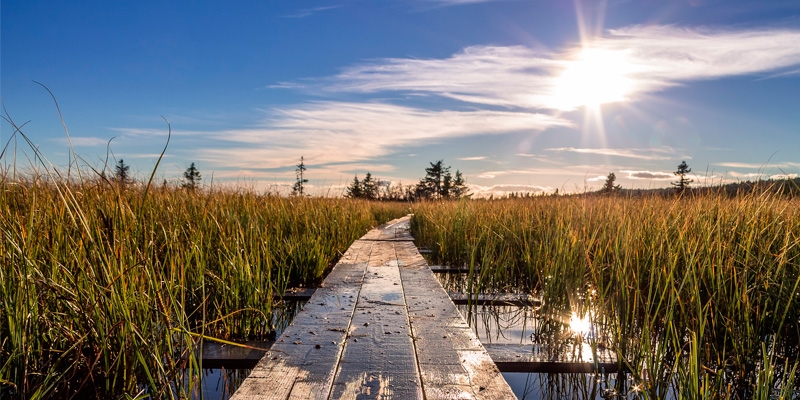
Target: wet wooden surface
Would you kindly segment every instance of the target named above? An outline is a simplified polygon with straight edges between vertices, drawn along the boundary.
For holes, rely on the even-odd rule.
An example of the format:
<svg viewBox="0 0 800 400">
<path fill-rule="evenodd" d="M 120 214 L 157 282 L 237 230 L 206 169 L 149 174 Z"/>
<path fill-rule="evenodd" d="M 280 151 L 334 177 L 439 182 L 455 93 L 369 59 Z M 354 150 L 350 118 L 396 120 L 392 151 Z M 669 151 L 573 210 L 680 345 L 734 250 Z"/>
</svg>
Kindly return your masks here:
<svg viewBox="0 0 800 400">
<path fill-rule="evenodd" d="M 483 344 L 500 370 L 506 372 L 553 373 L 588 373 L 599 372 L 613 373 L 619 370 L 615 354 L 606 349 L 597 349 L 593 352 L 589 345 L 552 347 L 529 345 Z"/>
<path fill-rule="evenodd" d="M 298 315 L 235 393 L 233 399 L 458 399 L 465 398 L 488 399 L 511 399 L 515 396 L 486 351 L 470 329 L 413 244 L 408 228 L 410 217 L 404 217 L 372 230 L 352 245 Z"/>
<path fill-rule="evenodd" d="M 454 304 L 459 305 L 492 305 L 501 306 L 505 305 L 510 306 L 535 306 L 541 304 L 541 300 L 535 297 L 525 294 L 498 293 L 496 294 L 471 294 L 455 292 L 447 292 Z M 282 296 L 276 296 L 276 299 L 281 299 L 287 301 L 304 301 L 309 300 L 314 293 L 316 289 L 312 288 L 298 288 L 289 290 Z M 433 272 L 438 272 L 436 271 L 432 269 Z"/>
<path fill-rule="evenodd" d="M 529 344 L 482 344 L 501 372 L 560 373 L 588 373 L 601 372 L 614 373 L 620 369 L 614 353 L 606 349 L 598 349 L 597 364 L 595 364 L 593 355 L 588 350 L 585 355 L 570 348 L 549 349 L 544 346 L 536 346 Z M 203 348 L 202 358 L 204 368 L 251 369 L 255 367 L 259 360 L 270 350 L 262 350 L 251 348 L 245 348 L 212 342 L 205 342 Z M 247 343 L 255 348 L 268 349 L 274 342 L 254 342 Z"/>
</svg>

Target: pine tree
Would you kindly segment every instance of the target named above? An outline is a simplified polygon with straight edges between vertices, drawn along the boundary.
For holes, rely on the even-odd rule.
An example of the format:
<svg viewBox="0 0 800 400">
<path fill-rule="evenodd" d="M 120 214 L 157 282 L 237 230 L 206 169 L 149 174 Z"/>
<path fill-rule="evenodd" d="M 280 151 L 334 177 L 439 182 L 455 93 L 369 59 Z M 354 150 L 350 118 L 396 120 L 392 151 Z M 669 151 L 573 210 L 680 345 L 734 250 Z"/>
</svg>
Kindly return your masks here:
<svg viewBox="0 0 800 400">
<path fill-rule="evenodd" d="M 202 180 L 201 175 L 198 169 L 196 168 L 195 163 L 191 163 L 190 167 L 183 173 L 183 180 L 182 187 L 193 191 L 199 186 L 199 182 Z"/>
<path fill-rule="evenodd" d="M 345 197 L 352 198 L 361 198 L 363 193 L 362 185 L 356 174 L 353 181 L 350 186 L 348 186 L 346 190 Z"/>
<path fill-rule="evenodd" d="M 686 162 L 682 161 L 678 166 L 678 170 L 673 173 L 680 178 L 678 181 L 671 183 L 676 189 L 677 192 L 681 193 L 690 187 L 688 185 L 694 181 L 686 176 L 692 171 L 688 166 Z"/>
<path fill-rule="evenodd" d="M 466 195 L 468 191 L 466 184 L 461 173 L 457 170 L 454 178 L 450 172 L 451 166 L 444 166 L 442 159 L 438 161 L 430 163 L 430 167 L 425 169 L 426 175 L 416 187 L 415 194 L 417 198 L 436 199 L 456 199 Z"/>
<path fill-rule="evenodd" d="M 430 162 L 430 167 L 425 169 L 426 175 L 417 186 L 417 196 L 423 198 L 432 199 L 441 197 L 441 190 L 445 174 L 449 172 L 449 167 L 444 167 L 442 159 L 434 163 Z"/>
<path fill-rule="evenodd" d="M 462 197 L 469 196 L 468 192 L 469 190 L 463 177 L 461 172 L 458 170 L 456 170 L 455 178 L 453 180 L 451 192 L 453 198 L 458 199 Z"/>
<path fill-rule="evenodd" d="M 115 172 L 114 179 L 121 187 L 125 187 L 131 180 L 129 173 L 130 166 L 126 165 L 123 159 L 120 159 L 115 167 Z"/>
<path fill-rule="evenodd" d="M 602 193 L 613 193 L 619 191 L 622 187 L 619 185 L 615 185 L 616 177 L 612 171 L 608 176 L 603 187 L 600 191 Z"/>
<path fill-rule="evenodd" d="M 308 180 L 304 178 L 304 173 L 306 169 L 304 162 L 304 157 L 301 156 L 301 160 L 296 169 L 296 174 L 297 180 L 293 187 L 293 195 L 297 195 L 302 196 L 304 195 L 304 184 L 308 182 Z"/>
<path fill-rule="evenodd" d="M 362 197 L 369 200 L 377 200 L 379 193 L 379 186 L 377 180 L 373 179 L 370 173 L 368 171 L 364 179 L 361 183 L 362 193 Z"/>
</svg>

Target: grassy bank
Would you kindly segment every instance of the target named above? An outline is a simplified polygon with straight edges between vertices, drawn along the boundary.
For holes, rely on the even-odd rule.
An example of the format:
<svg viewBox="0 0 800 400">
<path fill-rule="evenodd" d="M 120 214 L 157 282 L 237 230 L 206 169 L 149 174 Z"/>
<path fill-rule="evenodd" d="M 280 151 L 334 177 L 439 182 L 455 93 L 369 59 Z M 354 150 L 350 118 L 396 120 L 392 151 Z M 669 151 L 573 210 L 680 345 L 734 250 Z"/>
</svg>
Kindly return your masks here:
<svg viewBox="0 0 800 400">
<path fill-rule="evenodd" d="M 314 285 L 352 241 L 365 233 L 370 227 L 408 213 L 406 205 L 337 199 L 282 198 L 243 191 L 196 192 L 173 188 L 150 189 L 148 193 L 138 185 L 117 186 L 100 179 L 73 183 L 55 182 L 36 177 L 14 182 L 4 177 L 0 181 L 0 345 L 0 397 L 100 397 L 150 395 L 157 397 L 189 397 L 200 375 L 199 360 L 191 356 L 201 335 L 224 339 L 263 338 L 273 331 L 273 294 L 291 286 Z"/>
<path fill-rule="evenodd" d="M 771 195 L 754 194 L 736 198 L 708 195 L 682 198 L 554 197 L 493 201 L 469 201 L 415 205 L 412 230 L 418 245 L 436 249 L 436 263 L 473 266 L 470 291 L 528 291 L 544 298 L 540 315 L 566 324 L 574 315 L 591 319 L 595 327 L 589 340 L 592 346 L 610 346 L 633 375 L 631 387 L 639 397 L 662 398 L 671 393 L 680 398 L 788 398 L 796 385 L 797 352 L 800 345 L 800 202 Z"/>
</svg>

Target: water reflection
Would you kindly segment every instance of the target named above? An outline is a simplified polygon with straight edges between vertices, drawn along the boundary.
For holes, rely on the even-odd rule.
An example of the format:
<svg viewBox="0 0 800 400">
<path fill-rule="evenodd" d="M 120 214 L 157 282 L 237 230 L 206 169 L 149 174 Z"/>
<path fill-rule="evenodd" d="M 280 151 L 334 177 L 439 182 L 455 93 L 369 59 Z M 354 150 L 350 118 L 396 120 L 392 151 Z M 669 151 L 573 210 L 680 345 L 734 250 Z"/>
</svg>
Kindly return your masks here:
<svg viewBox="0 0 800 400">
<path fill-rule="evenodd" d="M 197 339 L 193 344 L 197 357 L 210 357 L 214 360 L 209 365 L 222 365 L 224 367 L 198 370 L 194 368 L 194 364 L 188 363 L 189 367 L 181 371 L 182 377 L 173 384 L 174 392 L 180 394 L 180 398 L 189 398 L 201 400 L 224 400 L 229 399 L 251 372 L 251 369 L 239 368 L 226 368 L 225 365 L 232 365 L 241 364 L 242 354 L 247 353 L 249 349 Z M 301 311 L 306 301 L 294 301 L 275 302 L 271 322 L 272 332 L 265 337 L 257 339 L 266 339 L 273 340 L 286 329 L 296 314 Z M 246 341 L 252 346 L 260 348 L 264 345 L 253 343 L 268 343 L 263 341 Z M 225 360 L 226 354 L 231 357 L 232 363 L 226 364 Z M 214 346 L 214 351 L 208 351 L 209 344 Z M 199 349 L 204 349 L 202 354 Z"/>
<path fill-rule="evenodd" d="M 518 398 L 528 400 L 573 399 L 595 399 L 599 400 L 612 399 L 625 399 L 638 400 L 643 398 L 643 393 L 631 384 L 629 377 L 623 375 L 623 382 L 617 382 L 618 374 L 584 374 L 508 373 L 502 374 Z"/>
<path fill-rule="evenodd" d="M 192 394 L 192 399 L 203 400 L 228 400 L 249 374 L 251 370 L 247 369 L 228 369 L 222 368 L 220 369 L 209 369 L 203 370 L 202 377 L 197 387 Z"/>
</svg>

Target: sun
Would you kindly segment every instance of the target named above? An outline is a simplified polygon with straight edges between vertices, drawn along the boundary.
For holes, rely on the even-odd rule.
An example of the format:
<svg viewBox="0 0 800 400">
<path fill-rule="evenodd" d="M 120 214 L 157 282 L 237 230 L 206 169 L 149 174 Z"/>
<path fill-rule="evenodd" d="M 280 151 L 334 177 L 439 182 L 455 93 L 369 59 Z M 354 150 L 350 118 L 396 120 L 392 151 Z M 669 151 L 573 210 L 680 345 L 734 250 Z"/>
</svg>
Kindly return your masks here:
<svg viewBox="0 0 800 400">
<path fill-rule="evenodd" d="M 630 75 L 633 69 L 625 51 L 599 48 L 584 47 L 572 58 L 564 62 L 565 66 L 561 74 L 556 77 L 553 92 L 554 101 L 557 108 L 566 111 L 573 110 L 582 106 L 594 108 L 606 103 L 627 101 L 634 88 L 634 82 Z"/>
</svg>

